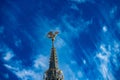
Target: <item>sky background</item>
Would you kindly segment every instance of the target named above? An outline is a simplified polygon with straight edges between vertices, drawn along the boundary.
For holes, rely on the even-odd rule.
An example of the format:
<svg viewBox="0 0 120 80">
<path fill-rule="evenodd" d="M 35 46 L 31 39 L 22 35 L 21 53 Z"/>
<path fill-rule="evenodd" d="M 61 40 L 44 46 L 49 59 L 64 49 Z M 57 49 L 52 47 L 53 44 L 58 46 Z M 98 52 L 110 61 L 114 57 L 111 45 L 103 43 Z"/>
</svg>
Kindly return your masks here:
<svg viewBox="0 0 120 80">
<path fill-rule="evenodd" d="M 120 0 L 0 0 L 0 80 L 43 80 L 43 76 L 44 72 L 48 69 L 50 53 L 51 49 L 51 42 L 46 36 L 49 31 L 60 31 L 56 38 L 55 45 L 58 57 L 59 64 L 59 68 L 63 71 L 64 76 L 64 80 L 120 80 Z"/>
</svg>

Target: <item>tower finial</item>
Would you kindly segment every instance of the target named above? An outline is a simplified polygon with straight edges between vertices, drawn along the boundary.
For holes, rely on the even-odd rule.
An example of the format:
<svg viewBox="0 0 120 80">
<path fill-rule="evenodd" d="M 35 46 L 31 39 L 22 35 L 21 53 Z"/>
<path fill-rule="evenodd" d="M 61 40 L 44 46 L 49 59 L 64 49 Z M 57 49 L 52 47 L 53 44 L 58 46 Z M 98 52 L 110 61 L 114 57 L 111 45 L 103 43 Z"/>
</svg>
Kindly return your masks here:
<svg viewBox="0 0 120 80">
<path fill-rule="evenodd" d="M 49 33 L 48 31 L 47 37 L 51 39 L 52 41 L 52 46 L 54 49 L 54 42 L 56 35 L 60 32 L 56 31 L 54 32 L 50 31 Z"/>
</svg>

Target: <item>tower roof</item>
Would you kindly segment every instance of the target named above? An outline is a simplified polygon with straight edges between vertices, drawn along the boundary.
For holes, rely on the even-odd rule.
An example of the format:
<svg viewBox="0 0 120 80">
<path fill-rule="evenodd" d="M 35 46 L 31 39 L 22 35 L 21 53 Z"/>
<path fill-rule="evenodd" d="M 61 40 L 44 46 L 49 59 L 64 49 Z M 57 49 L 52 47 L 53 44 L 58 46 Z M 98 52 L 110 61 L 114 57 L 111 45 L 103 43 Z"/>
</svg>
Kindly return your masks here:
<svg viewBox="0 0 120 80">
<path fill-rule="evenodd" d="M 56 53 L 56 49 L 53 47 L 52 46 L 50 59 L 49 68 L 52 69 L 57 69 L 58 67 L 58 62 Z"/>
<path fill-rule="evenodd" d="M 49 68 L 52 69 L 50 68 L 54 69 L 58 68 L 58 62 L 56 52 L 56 50 L 54 46 L 54 42 L 55 38 L 58 33 L 58 32 L 53 33 L 53 32 L 50 31 L 48 34 L 48 39 L 49 37 L 52 41 L 52 46 L 50 59 Z"/>
<path fill-rule="evenodd" d="M 57 57 L 56 50 L 54 46 L 54 42 L 55 38 L 58 33 L 59 32 L 56 32 L 52 33 L 54 32 L 49 32 L 48 35 L 48 39 L 49 37 L 52 41 L 51 55 L 50 57 L 49 68 L 45 73 L 44 78 L 44 80 L 63 80 L 63 76 L 62 71 L 58 69 L 58 62 Z"/>
</svg>

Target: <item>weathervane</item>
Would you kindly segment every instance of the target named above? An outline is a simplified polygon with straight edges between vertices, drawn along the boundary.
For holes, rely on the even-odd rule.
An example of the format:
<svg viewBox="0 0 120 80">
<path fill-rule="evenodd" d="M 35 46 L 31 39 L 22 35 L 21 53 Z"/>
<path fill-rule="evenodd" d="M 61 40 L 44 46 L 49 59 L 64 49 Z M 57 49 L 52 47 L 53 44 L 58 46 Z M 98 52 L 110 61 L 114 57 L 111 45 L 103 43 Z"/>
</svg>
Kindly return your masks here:
<svg viewBox="0 0 120 80">
<path fill-rule="evenodd" d="M 50 31 L 49 33 L 48 31 L 47 37 L 51 39 L 52 41 L 52 46 L 54 49 L 54 42 L 56 35 L 60 32 L 56 31 L 54 32 Z"/>
</svg>

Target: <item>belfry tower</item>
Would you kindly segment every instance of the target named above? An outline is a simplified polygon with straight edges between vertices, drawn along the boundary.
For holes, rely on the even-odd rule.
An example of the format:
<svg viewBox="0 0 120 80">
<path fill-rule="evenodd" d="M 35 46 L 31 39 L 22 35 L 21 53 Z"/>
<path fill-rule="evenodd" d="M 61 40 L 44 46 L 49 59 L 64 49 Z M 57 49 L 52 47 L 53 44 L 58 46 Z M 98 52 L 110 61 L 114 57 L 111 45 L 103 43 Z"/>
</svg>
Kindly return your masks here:
<svg viewBox="0 0 120 80">
<path fill-rule="evenodd" d="M 54 42 L 55 38 L 58 33 L 59 32 L 52 33 L 54 32 L 49 32 L 48 35 L 48 39 L 49 37 L 52 41 L 52 46 L 50 59 L 49 66 L 49 68 L 44 74 L 43 80 L 63 80 L 63 74 L 61 70 L 59 70 L 58 66 L 58 62 L 56 52 L 56 50 L 54 46 Z"/>
</svg>

